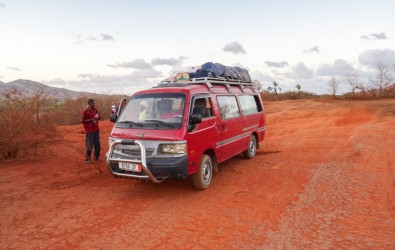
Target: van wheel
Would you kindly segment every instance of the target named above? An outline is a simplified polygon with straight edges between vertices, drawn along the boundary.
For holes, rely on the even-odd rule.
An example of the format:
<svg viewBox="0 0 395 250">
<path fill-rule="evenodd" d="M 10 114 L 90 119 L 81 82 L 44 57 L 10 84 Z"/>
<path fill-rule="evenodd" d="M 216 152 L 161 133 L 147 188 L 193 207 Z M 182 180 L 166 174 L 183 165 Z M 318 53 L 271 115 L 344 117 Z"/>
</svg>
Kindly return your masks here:
<svg viewBox="0 0 395 250">
<path fill-rule="evenodd" d="M 250 159 L 254 157 L 256 153 L 257 145 L 256 137 L 254 135 L 250 135 L 252 136 L 250 137 L 247 150 L 244 151 L 244 157 Z"/>
<path fill-rule="evenodd" d="M 208 188 L 211 182 L 212 176 L 212 161 L 209 155 L 203 154 L 202 158 L 201 158 L 198 170 L 193 176 L 193 181 L 195 188 L 203 190 Z"/>
</svg>

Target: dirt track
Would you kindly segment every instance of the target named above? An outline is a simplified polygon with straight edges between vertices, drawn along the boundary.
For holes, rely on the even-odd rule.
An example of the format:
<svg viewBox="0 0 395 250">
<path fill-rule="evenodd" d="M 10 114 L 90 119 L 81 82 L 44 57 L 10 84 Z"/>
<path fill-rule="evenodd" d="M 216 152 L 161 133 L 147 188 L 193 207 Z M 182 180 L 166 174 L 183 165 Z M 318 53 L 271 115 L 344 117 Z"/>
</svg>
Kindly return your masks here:
<svg viewBox="0 0 395 250">
<path fill-rule="evenodd" d="M 173 180 L 158 184 L 146 183 L 142 181 L 111 178 L 103 163 L 86 165 L 83 160 L 84 144 L 84 134 L 81 126 L 62 127 L 58 129 L 65 136 L 51 147 L 53 155 L 41 160 L 5 163 L 0 168 L 0 249 L 22 249 L 33 248 L 52 249 L 93 248 L 114 249 L 137 248 L 235 249 L 246 248 L 277 249 L 337 249 L 395 249 L 395 100 L 352 102 L 341 101 L 335 102 L 293 101 L 266 103 L 268 128 L 267 139 L 262 145 L 254 159 L 248 160 L 238 156 L 220 165 L 220 172 L 215 175 L 211 187 L 205 191 L 194 190 L 191 180 Z M 107 140 L 112 124 L 101 123 L 103 152 L 107 149 Z M 98 169 L 105 171 L 99 174 Z"/>
</svg>

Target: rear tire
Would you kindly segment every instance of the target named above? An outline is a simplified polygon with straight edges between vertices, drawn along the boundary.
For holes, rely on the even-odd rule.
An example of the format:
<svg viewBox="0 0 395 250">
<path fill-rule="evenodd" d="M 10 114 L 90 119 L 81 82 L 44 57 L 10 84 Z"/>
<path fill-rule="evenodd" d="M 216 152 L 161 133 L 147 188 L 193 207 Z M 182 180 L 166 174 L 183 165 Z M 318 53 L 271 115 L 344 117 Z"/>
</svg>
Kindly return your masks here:
<svg viewBox="0 0 395 250">
<path fill-rule="evenodd" d="M 254 135 L 250 135 L 252 136 L 250 137 L 247 150 L 243 152 L 245 158 L 251 159 L 252 158 L 256 155 L 257 145 L 257 141 L 255 136 Z"/>
<path fill-rule="evenodd" d="M 212 178 L 213 168 L 212 161 L 209 155 L 203 154 L 199 164 L 198 170 L 193 176 L 193 181 L 195 188 L 203 190 L 208 188 L 211 182 Z"/>
</svg>

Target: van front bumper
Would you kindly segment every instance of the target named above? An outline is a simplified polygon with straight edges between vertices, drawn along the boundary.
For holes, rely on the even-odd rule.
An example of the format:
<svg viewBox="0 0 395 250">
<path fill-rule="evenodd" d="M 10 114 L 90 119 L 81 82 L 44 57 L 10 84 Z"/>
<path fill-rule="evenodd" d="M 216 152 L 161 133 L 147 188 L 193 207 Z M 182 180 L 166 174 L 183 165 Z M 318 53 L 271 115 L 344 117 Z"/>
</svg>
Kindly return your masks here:
<svg viewBox="0 0 395 250">
<path fill-rule="evenodd" d="M 156 179 L 164 179 L 168 178 L 173 179 L 184 179 L 188 177 L 188 159 L 186 155 L 181 157 L 163 158 L 154 158 L 146 159 L 146 166 Z M 111 162 L 109 167 L 112 173 L 115 175 L 138 178 L 149 179 L 147 174 L 143 171 L 140 173 L 136 173 L 123 170 L 119 169 L 119 162 Z"/>
<path fill-rule="evenodd" d="M 116 140 L 111 145 L 107 154 L 106 163 L 109 169 L 114 176 L 123 177 L 127 177 L 143 179 L 148 179 L 155 183 L 159 183 L 168 178 L 188 178 L 188 160 L 187 155 L 172 157 L 155 157 L 147 159 L 144 144 L 138 140 Z M 115 146 L 120 144 L 127 145 L 136 145 L 140 148 L 141 156 L 139 159 L 132 159 L 132 157 L 127 157 L 114 153 Z M 121 162 L 141 165 L 141 172 L 133 172 L 124 170 L 119 168 Z"/>
</svg>

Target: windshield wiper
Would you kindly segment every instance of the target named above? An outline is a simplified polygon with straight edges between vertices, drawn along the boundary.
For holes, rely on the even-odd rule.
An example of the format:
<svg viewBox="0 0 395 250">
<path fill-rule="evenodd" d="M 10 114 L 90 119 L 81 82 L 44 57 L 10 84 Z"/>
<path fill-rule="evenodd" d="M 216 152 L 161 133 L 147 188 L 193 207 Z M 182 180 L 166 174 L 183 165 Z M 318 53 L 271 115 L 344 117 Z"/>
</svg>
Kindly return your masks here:
<svg viewBox="0 0 395 250">
<path fill-rule="evenodd" d="M 129 121 L 127 120 L 125 121 L 121 121 L 118 123 L 125 123 L 137 126 L 142 127 L 143 127 L 143 125 L 139 123 L 133 121 Z"/>
<path fill-rule="evenodd" d="M 158 123 L 162 125 L 164 125 L 171 128 L 173 128 L 175 127 L 171 124 L 165 122 L 161 120 L 153 119 L 147 119 L 143 121 L 147 121 L 150 122 Z"/>
</svg>

